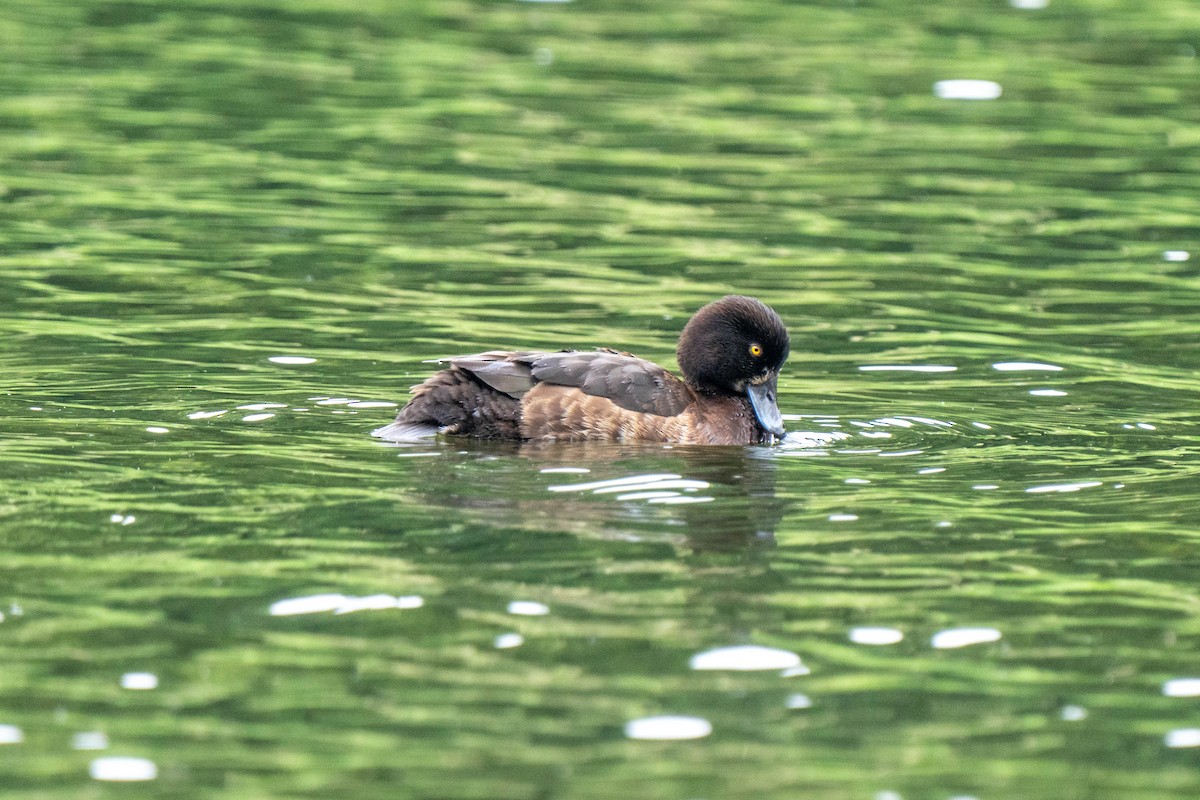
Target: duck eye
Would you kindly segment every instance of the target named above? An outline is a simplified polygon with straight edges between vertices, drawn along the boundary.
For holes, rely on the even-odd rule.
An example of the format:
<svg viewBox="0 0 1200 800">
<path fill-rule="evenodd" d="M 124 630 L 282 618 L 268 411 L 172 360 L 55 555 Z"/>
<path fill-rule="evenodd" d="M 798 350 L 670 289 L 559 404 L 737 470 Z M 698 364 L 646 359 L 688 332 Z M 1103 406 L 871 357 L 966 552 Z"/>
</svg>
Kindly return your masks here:
<svg viewBox="0 0 1200 800">
<path fill-rule="evenodd" d="M 749 348 L 750 354 L 754 357 L 761 357 L 764 351 L 761 345 L 757 343 L 752 343 Z"/>
</svg>

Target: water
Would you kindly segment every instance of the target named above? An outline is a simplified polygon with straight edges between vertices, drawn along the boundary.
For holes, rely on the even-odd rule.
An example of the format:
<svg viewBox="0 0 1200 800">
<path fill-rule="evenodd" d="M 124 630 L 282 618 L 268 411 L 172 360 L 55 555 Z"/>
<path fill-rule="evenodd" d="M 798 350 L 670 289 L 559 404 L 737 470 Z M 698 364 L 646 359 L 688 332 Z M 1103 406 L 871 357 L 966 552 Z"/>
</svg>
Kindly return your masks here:
<svg viewBox="0 0 1200 800">
<path fill-rule="evenodd" d="M 1197 232 L 1200 9 L 1189 2 L 807 4 L 713 0 L 672 7 L 584 3 L 75 2 L 49 1 L 0 9 L 0 300 L 0 780 L 6 800 L 106 797 L 601 798 L 1194 798 L 1200 790 L 1197 547 Z M 452 441 L 396 448 L 369 438 L 437 357 L 497 347 L 613 346 L 670 364 L 677 333 L 694 308 L 731 290 L 762 297 L 789 322 L 794 350 L 779 387 L 790 436 L 781 448 L 521 447 Z M 934 83 L 968 78 L 1000 85 L 994 100 L 939 98 Z"/>
</svg>

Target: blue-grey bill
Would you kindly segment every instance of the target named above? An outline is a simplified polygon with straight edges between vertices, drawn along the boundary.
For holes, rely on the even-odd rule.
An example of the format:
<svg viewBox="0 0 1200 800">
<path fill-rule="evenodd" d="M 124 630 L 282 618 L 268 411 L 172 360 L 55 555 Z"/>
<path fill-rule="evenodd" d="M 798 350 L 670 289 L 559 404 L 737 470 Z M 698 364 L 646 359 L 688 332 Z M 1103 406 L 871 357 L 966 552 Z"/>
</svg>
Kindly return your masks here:
<svg viewBox="0 0 1200 800">
<path fill-rule="evenodd" d="M 777 377 L 772 377 L 769 381 L 756 385 L 749 385 L 746 391 L 756 418 L 763 429 L 769 433 L 781 438 L 785 433 L 782 417 L 776 401 Z"/>
</svg>

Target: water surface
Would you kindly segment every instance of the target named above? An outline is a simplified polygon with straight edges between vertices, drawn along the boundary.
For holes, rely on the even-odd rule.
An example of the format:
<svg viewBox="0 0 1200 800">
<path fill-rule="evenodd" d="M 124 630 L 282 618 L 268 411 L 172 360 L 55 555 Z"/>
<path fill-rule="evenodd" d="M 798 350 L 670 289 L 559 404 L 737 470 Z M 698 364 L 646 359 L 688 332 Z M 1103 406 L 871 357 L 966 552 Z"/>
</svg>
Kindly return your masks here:
<svg viewBox="0 0 1200 800">
<path fill-rule="evenodd" d="M 1036 10 L 996 2 L 872 4 L 707 0 L 678 7 L 587 3 L 292 3 L 47 1 L 0 10 L 0 300 L 0 780 L 5 798 L 149 797 L 556 798 L 1194 798 L 1200 789 L 1197 399 L 1200 9 L 1185 0 L 1055 2 Z M 616 346 L 671 365 L 676 335 L 695 307 L 730 291 L 760 296 L 789 322 L 794 350 L 779 387 L 790 436 L 779 448 L 494 445 L 455 440 L 394 447 L 368 437 L 441 356 L 500 347 Z M 937 96 L 935 82 L 994 80 L 1001 96 L 976 102 Z"/>
</svg>

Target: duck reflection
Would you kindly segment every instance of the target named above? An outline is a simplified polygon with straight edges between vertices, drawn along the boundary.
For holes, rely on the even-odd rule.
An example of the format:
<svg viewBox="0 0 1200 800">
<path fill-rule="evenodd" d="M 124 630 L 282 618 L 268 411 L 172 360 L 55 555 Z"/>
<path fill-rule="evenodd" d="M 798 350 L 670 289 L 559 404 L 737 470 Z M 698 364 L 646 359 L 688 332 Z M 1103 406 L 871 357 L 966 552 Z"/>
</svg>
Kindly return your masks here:
<svg viewBox="0 0 1200 800">
<path fill-rule="evenodd" d="M 634 541 L 665 541 L 697 550 L 732 550 L 773 545 L 775 530 L 788 505 L 775 494 L 777 463 L 774 448 L 705 446 L 474 443 L 470 450 L 442 448 L 441 444 L 401 450 L 400 456 L 429 456 L 405 459 L 408 467 L 420 477 L 408 485 L 419 486 L 422 501 L 435 505 L 469 510 L 499 525 L 571 533 L 582 536 Z"/>
</svg>

